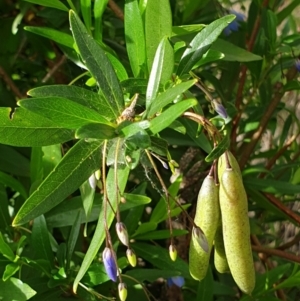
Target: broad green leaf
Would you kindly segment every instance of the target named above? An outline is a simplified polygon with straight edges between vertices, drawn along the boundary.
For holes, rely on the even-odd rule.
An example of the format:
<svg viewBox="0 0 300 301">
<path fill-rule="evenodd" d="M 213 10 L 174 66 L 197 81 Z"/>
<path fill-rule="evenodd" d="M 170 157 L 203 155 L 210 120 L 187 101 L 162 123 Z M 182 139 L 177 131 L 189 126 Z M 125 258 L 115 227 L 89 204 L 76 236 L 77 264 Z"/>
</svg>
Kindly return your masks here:
<svg viewBox="0 0 300 301">
<path fill-rule="evenodd" d="M 0 170 L 17 176 L 28 177 L 30 176 L 30 168 L 29 159 L 24 156 L 14 148 L 6 145 L 0 145 Z"/>
<path fill-rule="evenodd" d="M 143 121 L 134 122 L 127 125 L 128 126 L 123 127 L 119 130 L 124 136 L 125 137 L 129 137 L 134 135 L 140 131 L 149 128 L 150 124 L 151 123 L 147 120 L 143 120 Z"/>
<path fill-rule="evenodd" d="M 275 194 L 283 194 L 292 195 L 300 193 L 300 185 L 295 185 L 291 183 L 283 181 L 281 181 L 270 179 L 262 179 L 246 177 L 245 179 L 244 177 L 244 183 L 246 187 L 248 187 L 252 189 L 257 189 L 257 190 Z"/>
<path fill-rule="evenodd" d="M 81 266 L 75 279 L 73 285 L 73 291 L 76 292 L 79 283 L 91 264 L 98 252 L 102 244 L 105 239 L 105 231 L 103 231 L 104 210 L 102 208 L 100 214 L 93 238 L 88 249 Z M 123 194 L 125 188 L 127 183 L 129 172 L 128 167 L 120 168 L 116 171 L 118 174 L 118 182 L 116 185 L 115 181 L 114 174 L 115 170 L 111 167 L 108 173 L 106 181 L 107 187 L 108 198 L 112 207 L 114 211 L 116 211 L 117 201 L 119 199 L 117 196 L 118 193 Z M 107 206 L 107 211 L 106 220 L 109 228 L 114 218 L 114 214 L 110 206 Z M 115 189 L 118 184 L 118 191 Z"/>
<path fill-rule="evenodd" d="M 147 61 L 148 71 L 150 72 L 154 58 L 156 52 L 159 44 L 164 37 L 170 37 L 172 33 L 172 18 L 170 5 L 169 0 L 148 0 L 145 13 L 145 27 L 146 47 Z"/>
<path fill-rule="evenodd" d="M 134 237 L 140 234 L 147 233 L 147 232 L 151 232 L 157 228 L 157 223 L 155 222 L 150 222 L 152 221 L 148 222 L 147 222 L 140 224 L 138 228 L 132 236 Z"/>
<path fill-rule="evenodd" d="M 1 198 L 0 205 L 0 232 L 5 229 L 9 227 L 11 224 L 11 219 L 9 213 L 9 203 L 6 190 L 4 185 L 2 184 L 0 184 L 0 200 Z"/>
<path fill-rule="evenodd" d="M 107 5 L 108 1 L 109 0 L 95 0 L 93 12 L 94 12 L 94 20 L 95 18 L 94 26 L 95 30 L 94 34 L 95 38 L 97 41 L 101 41 L 102 39 L 102 32 L 103 26 L 102 21 L 102 17 Z"/>
<path fill-rule="evenodd" d="M 33 297 L 36 293 L 36 291 L 34 290 L 28 285 L 20 280 L 12 277 L 6 281 L 0 280 L 0 288 L 1 286 L 0 295 L 0 299 L 5 300 L 11 300 L 24 301 L 28 300 Z"/>
<path fill-rule="evenodd" d="M 23 205 L 17 214 L 12 225 L 17 226 L 23 224 L 40 215 L 50 210 L 61 202 L 78 188 L 90 175 L 90 174 L 100 167 L 100 162 L 102 142 L 100 141 L 94 141 L 89 143 L 82 140 L 75 144 L 67 153 L 56 167 L 47 177 L 38 188 L 27 200 Z"/>
<path fill-rule="evenodd" d="M 262 57 L 237 46 L 229 42 L 219 38 L 211 45 L 211 50 L 214 50 L 219 51 L 225 55 L 225 57 L 221 60 L 226 61 L 249 62 L 253 61 L 262 60 Z"/>
<path fill-rule="evenodd" d="M 235 15 L 227 15 L 211 23 L 207 26 L 201 31 L 195 37 L 190 43 L 185 51 L 182 56 L 177 70 L 177 75 L 182 75 L 190 72 L 195 64 L 198 62 L 205 52 L 209 49 L 211 45 L 218 37 L 226 26 L 235 19 Z"/>
<path fill-rule="evenodd" d="M 161 131 L 165 128 L 169 126 L 175 119 L 182 115 L 185 111 L 194 106 L 198 103 L 196 99 L 187 99 L 179 102 L 173 105 L 169 108 L 167 109 L 158 116 L 155 118 L 151 120 L 150 131 L 151 129 L 152 134 L 155 134 Z"/>
<path fill-rule="evenodd" d="M 21 196 L 25 199 L 28 197 L 27 192 L 25 188 L 20 181 L 17 180 L 11 176 L 7 174 L 0 171 L 0 183 L 1 183 L 9 187 L 13 190 L 19 192 Z"/>
<path fill-rule="evenodd" d="M 90 286 L 95 286 L 108 281 L 110 279 L 109 278 L 105 270 L 104 264 L 96 263 L 91 264 L 91 265 L 82 279 L 82 283 L 84 283 Z"/>
<path fill-rule="evenodd" d="M 106 52 L 106 54 L 109 60 L 112 65 L 114 71 L 119 81 L 123 81 L 128 79 L 128 75 L 126 70 L 124 66 L 122 64 L 119 59 L 115 56 L 108 52 Z"/>
<path fill-rule="evenodd" d="M 168 250 L 156 245 L 156 246 L 144 243 L 133 243 L 132 246 L 138 256 L 141 257 L 152 264 L 154 266 L 162 270 L 174 270 L 174 272 L 179 272 L 181 276 L 187 279 L 191 279 L 188 264 L 179 257 L 174 263 L 170 258 Z"/>
<path fill-rule="evenodd" d="M 154 58 L 151 70 L 147 88 L 146 95 L 146 108 L 150 107 L 149 106 L 156 97 L 158 93 L 159 89 L 159 83 L 163 83 L 171 77 L 173 69 L 173 49 L 167 37 L 164 37 L 159 44 Z"/>
<path fill-rule="evenodd" d="M 54 258 L 50 243 L 49 234 L 46 221 L 44 216 L 40 214 L 40 216 L 34 219 L 33 223 L 31 239 L 31 244 L 37 259 L 42 259 L 46 260 L 51 268 L 54 268 Z"/>
<path fill-rule="evenodd" d="M 213 150 L 205 157 L 205 161 L 207 162 L 211 162 L 218 158 L 229 148 L 230 142 L 229 138 L 228 136 L 224 136 L 223 138 Z"/>
<path fill-rule="evenodd" d="M 146 93 L 148 82 L 148 80 L 147 79 L 133 78 L 129 78 L 129 79 L 122 81 L 121 84 L 123 92 L 126 93 L 132 94 L 132 95 L 136 93 L 145 95 Z"/>
<path fill-rule="evenodd" d="M 102 140 L 107 139 L 111 139 L 115 137 L 116 137 L 116 129 L 113 127 L 109 125 L 100 123 L 90 123 L 85 125 L 84 125 L 77 129 L 75 133 L 75 137 L 79 139 L 80 138 L 90 138 Z"/>
<path fill-rule="evenodd" d="M 148 149 L 151 145 L 151 141 L 150 137 L 146 131 L 142 130 L 140 130 L 133 135 L 127 138 L 124 144 L 127 148 L 126 149 L 126 154 L 132 159 L 133 156 L 134 158 L 134 154 L 133 152 L 139 150 Z M 131 154 L 132 151 L 133 154 Z M 139 155 L 137 154 L 136 154 L 137 156 Z"/>
<path fill-rule="evenodd" d="M 109 106 L 114 114 L 115 119 L 122 113 L 124 106 L 122 91 L 119 82 L 111 64 L 104 51 L 99 45 L 87 32 L 83 24 L 75 13 L 72 10 L 70 13 L 70 22 L 72 31 L 74 38 L 83 60 L 89 70 L 93 76 L 97 81 L 99 88 L 99 92 L 107 102 L 107 106 Z"/>
<path fill-rule="evenodd" d="M 179 83 L 179 84 L 172 87 L 160 94 L 151 102 L 149 107 L 148 110 L 147 117 L 151 117 L 158 113 L 168 104 L 175 100 L 180 95 L 190 88 L 191 87 L 198 81 L 196 80 L 190 80 L 190 81 Z"/>
<path fill-rule="evenodd" d="M 145 268 L 141 269 L 136 268 L 126 272 L 126 276 L 127 275 L 136 279 L 142 282 L 146 281 L 150 282 L 154 282 L 159 278 L 163 278 L 165 279 L 180 275 L 180 273 L 173 270 L 171 270 L 149 269 Z"/>
<path fill-rule="evenodd" d="M 95 189 L 92 187 L 90 186 L 89 179 L 83 183 L 80 187 L 80 192 L 85 215 L 86 219 L 86 225 L 88 221 L 92 211 L 95 195 Z"/>
<path fill-rule="evenodd" d="M 300 277 L 300 271 L 297 272 L 297 273 L 289 277 L 277 285 L 276 285 L 275 289 L 287 288 L 291 288 L 299 285 Z"/>
<path fill-rule="evenodd" d="M 173 26 L 172 29 L 172 37 L 174 36 L 178 36 L 189 35 L 193 33 L 197 33 L 201 31 L 207 25 L 201 24 L 190 24 L 192 25 L 187 25 Z"/>
<path fill-rule="evenodd" d="M 99 123 L 110 124 L 110 122 L 102 116 L 93 110 L 70 100 L 64 98 L 56 97 L 51 96 L 51 97 L 38 98 L 34 98 L 21 100 L 18 103 L 20 106 L 32 112 L 40 115 L 49 119 L 59 125 L 66 128 L 73 129 L 80 127 L 89 123 Z"/>
<path fill-rule="evenodd" d="M 44 86 L 32 89 L 27 92 L 27 94 L 33 97 L 49 97 L 49 96 L 66 98 L 86 107 L 87 107 L 96 111 L 101 115 L 108 120 L 114 119 L 114 113 L 101 95 L 86 89 L 75 86 L 61 85 L 52 85 L 50 86 Z"/>
<path fill-rule="evenodd" d="M 35 186 L 37 183 L 40 184 L 44 177 L 43 168 L 42 158 L 43 156 L 42 148 L 40 147 L 32 147 L 31 150 L 31 154 L 30 161 L 31 159 L 30 166 L 30 177 L 32 185 L 31 186 L 31 191 L 33 188 L 37 188 Z"/>
<path fill-rule="evenodd" d="M 5 240 L 4 239 L 1 232 L 0 233 L 0 253 L 5 257 L 11 261 L 14 261 L 15 257 L 16 257 L 12 250 Z"/>
<path fill-rule="evenodd" d="M 199 301 L 213 301 L 214 299 L 214 280 L 211 267 L 210 266 L 205 277 L 202 281 L 199 282 L 198 287 L 196 300 Z"/>
<path fill-rule="evenodd" d="M 25 26 L 24 28 L 25 30 L 36 34 L 52 40 L 57 43 L 73 49 L 74 41 L 73 37 L 69 34 L 63 32 L 52 28 L 42 27 L 29 26 Z"/>
<path fill-rule="evenodd" d="M 141 73 L 141 70 L 146 69 L 145 62 L 146 64 L 146 58 L 145 41 L 144 30 L 141 16 L 137 0 L 125 0 L 125 7 L 124 11 L 125 17 L 124 25 L 125 33 L 126 46 L 129 59 L 131 67 L 134 77 L 138 77 Z"/>
<path fill-rule="evenodd" d="M 145 240 L 149 241 L 150 240 L 169 239 L 170 237 L 170 230 L 159 230 L 155 231 L 147 231 L 147 232 L 134 235 L 134 239 L 139 240 Z M 189 231 L 185 230 L 173 229 L 172 233 L 173 237 L 185 235 L 189 233 Z"/>
<path fill-rule="evenodd" d="M 43 171 L 44 177 L 48 176 L 48 175 L 60 161 L 62 157 L 62 155 L 61 150 L 62 152 L 61 145 L 59 144 L 55 145 L 47 146 L 42 147 L 43 155 L 42 162 L 43 160 Z"/>
<path fill-rule="evenodd" d="M 193 67 L 193 69 L 198 68 L 209 63 L 214 62 L 220 60 L 224 58 L 224 54 L 221 52 L 211 49 L 209 49 L 202 57 Z"/>
<path fill-rule="evenodd" d="M 43 6 L 48 7 L 55 8 L 60 10 L 67 11 L 69 10 L 61 1 L 57 0 L 24 0 L 24 1 L 32 3 Z"/>
<path fill-rule="evenodd" d="M 11 118 L 10 119 L 11 108 L 0 108 L 0 143 L 16 146 L 42 146 L 61 143 L 74 139 L 74 132 L 68 129 L 64 128 L 45 118 L 22 108 L 16 108 Z"/>
<path fill-rule="evenodd" d="M 3 274 L 2 279 L 4 281 L 6 281 L 11 277 L 20 269 L 20 265 L 17 263 L 11 263 L 6 265 L 5 270 Z"/>
</svg>

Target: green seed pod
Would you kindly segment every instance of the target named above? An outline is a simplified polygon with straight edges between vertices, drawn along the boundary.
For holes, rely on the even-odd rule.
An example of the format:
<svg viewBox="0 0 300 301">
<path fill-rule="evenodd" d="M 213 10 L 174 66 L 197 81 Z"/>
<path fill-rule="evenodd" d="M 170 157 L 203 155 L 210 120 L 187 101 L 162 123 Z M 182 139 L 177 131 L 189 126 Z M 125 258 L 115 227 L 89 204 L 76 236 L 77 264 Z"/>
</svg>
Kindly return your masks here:
<svg viewBox="0 0 300 301">
<path fill-rule="evenodd" d="M 200 227 L 204 233 L 208 244 L 208 250 L 205 251 L 199 244 L 199 240 L 196 235 L 192 235 L 191 240 L 189 252 L 189 267 L 190 273 L 193 278 L 197 280 L 202 280 L 205 276 L 207 272 L 212 245 L 215 234 L 220 216 L 220 212 L 218 196 L 219 194 L 218 190 L 218 186 L 216 185 L 212 176 L 208 175 L 204 180 L 199 192 L 197 205 L 195 218 L 194 220 L 196 225 Z"/>
<path fill-rule="evenodd" d="M 226 273 L 230 272 L 228 262 L 226 257 L 224 243 L 223 238 L 222 223 L 220 222 L 215 235 L 214 242 L 214 263 L 216 270 L 220 273 Z"/>
<path fill-rule="evenodd" d="M 220 173 L 220 194 L 219 194 L 222 219 L 223 236 L 226 255 L 231 273 L 236 283 L 243 292 L 250 294 L 254 288 L 255 284 L 255 274 L 250 239 L 250 230 L 248 214 L 248 209 L 247 196 L 245 191 L 240 173 L 238 170 L 234 169 L 237 163 L 232 164 L 230 169 L 226 167 L 222 175 Z"/>
</svg>

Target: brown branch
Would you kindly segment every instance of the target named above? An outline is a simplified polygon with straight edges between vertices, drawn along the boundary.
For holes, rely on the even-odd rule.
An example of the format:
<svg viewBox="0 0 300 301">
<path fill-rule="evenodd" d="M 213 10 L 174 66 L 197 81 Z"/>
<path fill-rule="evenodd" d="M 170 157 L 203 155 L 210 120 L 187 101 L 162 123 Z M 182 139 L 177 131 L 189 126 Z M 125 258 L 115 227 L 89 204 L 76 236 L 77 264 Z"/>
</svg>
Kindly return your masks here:
<svg viewBox="0 0 300 301">
<path fill-rule="evenodd" d="M 286 243 L 281 245 L 276 248 L 278 250 L 283 250 L 287 249 L 291 247 L 299 242 L 300 242 L 300 231 L 292 240 Z"/>
<path fill-rule="evenodd" d="M 287 215 L 288 215 L 290 219 L 295 220 L 293 221 L 299 224 L 300 224 L 300 216 L 297 214 L 292 210 L 285 206 L 281 201 L 277 199 L 274 195 L 266 193 L 263 193 L 267 198 L 270 202 Z"/>
<path fill-rule="evenodd" d="M 263 253 L 270 256 L 275 256 L 283 258 L 293 262 L 300 263 L 300 257 L 294 254 L 286 252 L 281 250 L 268 248 L 262 247 L 263 246 L 252 245 L 252 250 L 259 253 Z"/>
<path fill-rule="evenodd" d="M 67 56 L 63 55 L 62 56 L 58 62 L 53 66 L 42 80 L 42 83 L 46 83 L 54 74 L 64 63 L 66 61 L 66 57 Z"/>
<path fill-rule="evenodd" d="M 116 4 L 114 0 L 109 0 L 108 4 L 110 8 L 120 20 L 124 21 L 124 14 L 120 7 Z"/>
<path fill-rule="evenodd" d="M 13 81 L 2 67 L 0 65 L 0 75 L 3 79 L 5 83 L 6 83 L 17 98 L 20 99 L 24 97 L 18 88 Z"/>
<path fill-rule="evenodd" d="M 254 133 L 252 136 L 250 143 L 247 144 L 240 159 L 240 165 L 241 169 L 243 169 L 247 162 L 256 145 L 261 137 L 267 126 L 269 121 L 280 101 L 285 93 L 282 83 L 277 83 L 275 86 L 276 91 L 272 100 L 270 104 L 264 114 L 261 120 L 258 128 Z M 297 74 L 297 71 L 295 67 L 291 67 L 293 68 L 289 69 L 287 75 L 286 74 L 287 81 L 291 81 Z"/>
</svg>

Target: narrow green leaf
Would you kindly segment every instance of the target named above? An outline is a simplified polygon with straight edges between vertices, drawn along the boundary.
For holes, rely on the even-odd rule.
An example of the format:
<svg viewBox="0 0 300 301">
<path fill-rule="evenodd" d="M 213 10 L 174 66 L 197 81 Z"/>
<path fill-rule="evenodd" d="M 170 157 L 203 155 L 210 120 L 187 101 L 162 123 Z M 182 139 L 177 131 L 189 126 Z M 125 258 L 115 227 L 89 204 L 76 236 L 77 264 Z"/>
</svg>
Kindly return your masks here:
<svg viewBox="0 0 300 301">
<path fill-rule="evenodd" d="M 11 219 L 9 213 L 9 204 L 6 190 L 3 184 L 0 184 L 0 200 L 1 198 L 0 207 L 0 232 L 5 229 L 6 230 L 11 224 Z"/>
<path fill-rule="evenodd" d="M 138 255 L 156 267 L 162 270 L 172 270 L 175 272 L 179 272 L 181 276 L 187 279 L 191 279 L 188 264 L 179 257 L 174 263 L 170 258 L 168 250 L 167 250 L 156 245 L 156 246 L 144 243 L 133 243 L 132 247 Z"/>
<path fill-rule="evenodd" d="M 79 283 L 82 278 L 85 274 L 98 252 L 105 238 L 105 232 L 103 229 L 104 212 L 102 209 L 101 211 L 95 231 L 94 235 L 91 242 L 88 250 L 85 256 L 79 271 L 74 281 L 73 286 L 73 291 L 76 292 Z M 116 185 L 114 177 L 114 169 L 110 168 L 107 178 L 107 188 L 108 198 L 113 209 L 116 210 L 117 202 L 117 193 L 123 194 L 127 181 L 129 173 L 129 168 L 125 167 L 116 171 L 118 174 L 118 185 L 119 191 L 116 190 Z M 110 206 L 108 206 L 107 209 L 106 221 L 109 228 L 114 218 L 114 214 Z"/>
<path fill-rule="evenodd" d="M 151 103 L 148 110 L 147 117 L 151 117 L 158 113 L 168 104 L 175 100 L 179 95 L 183 93 L 191 87 L 198 81 L 196 80 L 191 80 L 189 81 L 180 83 L 165 91 L 156 97 Z"/>
<path fill-rule="evenodd" d="M 11 263 L 6 265 L 5 270 L 3 274 L 2 279 L 3 281 L 7 281 L 10 278 L 20 269 L 20 265 L 17 263 Z"/>
<path fill-rule="evenodd" d="M 95 0 L 93 12 L 94 12 L 94 17 L 95 21 L 94 25 L 95 31 L 94 35 L 96 40 L 98 41 L 102 41 L 102 31 L 103 27 L 102 22 L 102 17 L 107 5 L 108 1 L 109 0 Z"/>
<path fill-rule="evenodd" d="M 214 281 L 212 271 L 210 266 L 205 277 L 202 281 L 199 282 L 198 287 L 196 300 L 199 301 L 213 301 L 214 299 Z"/>
<path fill-rule="evenodd" d="M 70 22 L 73 35 L 83 60 L 89 70 L 93 76 L 97 81 L 99 88 L 100 88 L 99 93 L 101 93 L 114 114 L 115 119 L 122 113 L 124 106 L 122 91 L 119 82 L 111 64 L 102 48 L 99 45 L 87 32 L 83 24 L 75 13 L 72 10 L 70 13 Z"/>
<path fill-rule="evenodd" d="M 186 49 L 181 58 L 177 71 L 177 75 L 182 75 L 190 72 L 195 64 L 198 62 L 203 55 L 210 47 L 212 43 L 216 40 L 223 30 L 229 23 L 235 19 L 235 15 L 227 15 L 211 23 L 198 33 Z"/>
<path fill-rule="evenodd" d="M 77 138 L 90 138 L 102 140 L 109 139 L 116 137 L 116 129 L 110 125 L 98 123 L 91 123 L 82 126 L 76 131 L 75 136 Z"/>
<path fill-rule="evenodd" d="M 42 159 L 43 155 L 42 148 L 40 147 L 32 147 L 31 151 L 31 155 L 30 160 L 31 160 L 30 165 L 30 177 L 32 185 L 31 186 L 31 190 L 33 187 L 35 188 L 36 183 L 40 183 L 43 179 L 44 176 L 43 171 L 43 166 Z"/>
<path fill-rule="evenodd" d="M 154 58 L 153 63 L 151 70 L 147 88 L 146 95 L 146 108 L 148 108 L 152 101 L 156 98 L 159 88 L 159 84 L 164 81 L 163 77 L 165 76 L 166 69 L 168 73 L 168 68 L 165 67 L 169 64 L 167 56 L 174 51 L 173 50 L 167 37 L 164 37 L 159 44 Z M 172 63 L 172 71 L 173 69 L 173 61 Z M 171 74 L 169 74 L 170 78 Z"/>
<path fill-rule="evenodd" d="M 14 191 L 15 191 L 19 192 L 21 196 L 25 199 L 27 198 L 27 192 L 25 188 L 20 181 L 17 180 L 11 176 L 7 174 L 0 171 L 0 183 L 1 183 L 9 187 Z"/>
<path fill-rule="evenodd" d="M 193 33 L 197 33 L 201 31 L 207 25 L 201 24 L 190 24 L 192 25 L 188 25 L 174 26 L 172 28 L 172 37 L 174 36 L 178 36 L 189 35 Z"/>
<path fill-rule="evenodd" d="M 91 16 L 91 7 L 92 5 L 91 0 L 80 0 L 81 11 L 85 25 L 89 33 L 91 33 L 91 25 L 92 21 Z"/>
<path fill-rule="evenodd" d="M 205 157 L 205 161 L 207 162 L 211 162 L 220 157 L 228 148 L 230 144 L 230 141 L 228 136 L 224 136 L 220 143 Z"/>
<path fill-rule="evenodd" d="M 29 26 L 25 26 L 24 28 L 25 30 L 36 34 L 44 37 L 48 39 L 52 40 L 57 43 L 65 46 L 69 48 L 73 49 L 74 41 L 73 37 L 69 34 L 63 32 L 52 28 L 42 27 Z"/>
<path fill-rule="evenodd" d="M 140 224 L 138 228 L 132 236 L 132 237 L 136 237 L 135 236 L 149 232 L 151 232 L 157 228 L 157 223 L 155 222 L 150 222 L 152 221 L 148 222 L 147 222 Z"/>
<path fill-rule="evenodd" d="M 27 200 L 23 205 L 17 214 L 12 225 L 17 226 L 23 224 L 40 215 L 48 211 L 57 205 L 78 188 L 90 175 L 94 171 L 99 168 L 100 162 L 102 142 L 100 141 L 94 141 L 89 143 L 82 140 L 75 144 L 67 154 L 63 158 L 53 171 L 47 177 L 38 188 Z"/>
<path fill-rule="evenodd" d="M 61 1 L 57 0 L 24 0 L 24 1 L 32 3 L 43 6 L 48 7 L 55 8 L 60 10 L 67 11 L 69 10 Z"/>
<path fill-rule="evenodd" d="M 90 186 L 89 180 L 86 180 L 80 187 L 80 192 L 82 200 L 82 202 L 86 219 L 86 223 L 87 223 L 90 217 L 92 211 L 95 195 L 95 189 Z"/>
<path fill-rule="evenodd" d="M 229 42 L 219 38 L 211 45 L 211 50 L 214 50 L 219 51 L 225 55 L 225 57 L 221 60 L 226 61 L 249 62 L 253 61 L 262 60 L 262 57 L 252 53 Z"/>
<path fill-rule="evenodd" d="M 47 146 L 42 147 L 43 155 L 42 162 L 43 160 L 43 171 L 44 177 L 48 176 L 48 175 L 55 167 L 60 161 L 62 157 L 61 149 L 61 145 L 59 144 L 55 145 Z"/>
<path fill-rule="evenodd" d="M 146 59 L 145 40 L 143 24 L 142 19 L 138 5 L 138 0 L 125 0 L 125 7 L 124 11 L 125 17 L 124 25 L 125 33 L 126 46 L 129 59 L 131 67 L 134 77 L 139 77 L 141 73 L 141 70 L 145 70 L 146 66 Z"/>
<path fill-rule="evenodd" d="M 10 247 L 5 241 L 3 237 L 1 231 L 0 234 L 0 253 L 5 257 L 11 261 L 14 261 L 15 257 L 15 255 Z"/>
<path fill-rule="evenodd" d="M 52 268 L 54 268 L 54 258 L 50 243 L 49 234 L 47 226 L 46 221 L 43 215 L 40 215 L 40 216 L 34 219 L 31 238 L 31 243 L 37 259 L 42 259 L 46 260 L 51 267 Z"/>
<path fill-rule="evenodd" d="M 143 120 L 143 121 L 134 122 L 129 124 L 126 126 L 121 128 L 120 131 L 125 137 L 129 137 L 132 136 L 138 132 L 145 129 L 149 128 L 150 124 L 151 123 L 147 120 Z"/>
<path fill-rule="evenodd" d="M 169 0 L 148 0 L 145 13 L 145 27 L 146 47 L 147 61 L 148 71 L 152 70 L 152 65 L 154 58 L 156 52 L 159 44 L 164 37 L 170 37 L 172 33 L 172 16 L 171 11 L 170 4 Z"/>
<path fill-rule="evenodd" d="M 158 278 L 162 278 L 167 279 L 175 276 L 179 276 L 181 274 L 180 273 L 173 270 L 150 269 L 145 269 L 147 268 L 140 269 L 136 268 L 126 272 L 126 276 L 127 275 L 136 279 L 142 282 L 146 281 L 151 282 L 155 282 Z"/>
<path fill-rule="evenodd" d="M 289 16 L 290 16 L 293 11 L 296 7 L 300 5 L 300 0 L 293 0 L 286 6 L 277 14 L 277 19 L 278 23 L 276 24 L 280 25 L 284 19 L 285 19 Z"/>
<path fill-rule="evenodd" d="M 170 230 L 159 230 L 155 231 L 147 231 L 147 232 L 142 234 L 138 234 L 134 236 L 134 239 L 139 240 L 145 240 L 149 241 L 150 240 L 169 239 L 170 237 Z M 172 233 L 173 237 L 185 235 L 189 233 L 189 231 L 185 230 L 173 229 Z"/>
<path fill-rule="evenodd" d="M 28 91 L 27 94 L 33 97 L 41 98 L 44 97 L 49 97 L 51 96 L 56 97 L 60 97 L 65 98 L 94 110 L 101 114 L 102 116 L 108 120 L 114 119 L 114 113 L 101 95 L 86 89 L 75 86 L 61 85 L 52 85 L 50 86 L 44 86 L 35 88 Z"/>
<path fill-rule="evenodd" d="M 41 146 L 62 143 L 74 139 L 74 132 L 60 126 L 49 120 L 22 108 L 16 108 L 10 120 L 10 113 L 11 109 L 2 107 L 0 110 L 0 143 L 16 146 Z"/>
<path fill-rule="evenodd" d="M 36 291 L 34 290 L 28 285 L 20 280 L 12 277 L 6 281 L 0 280 L 0 285 L 1 289 L 0 293 L 0 297 L 3 301 L 6 300 L 11 300 L 26 301 L 33 297 L 35 294 L 36 296 Z"/>
<path fill-rule="evenodd" d="M 0 145 L 0 170 L 17 176 L 28 177 L 30 176 L 30 168 L 29 159 L 24 156 L 16 149 L 12 147 L 5 145 Z"/>
<path fill-rule="evenodd" d="M 173 121 L 181 115 L 187 110 L 198 103 L 196 99 L 187 99 L 182 101 L 181 101 L 173 105 L 169 108 L 167 109 L 157 117 L 151 120 L 151 122 L 150 129 L 153 134 L 155 134 L 161 131 L 165 128 L 169 126 Z"/>
<path fill-rule="evenodd" d="M 55 97 L 51 97 L 39 98 L 35 98 L 20 100 L 18 103 L 20 106 L 34 113 L 38 114 L 51 120 L 57 124 L 63 127 L 71 129 L 75 129 L 89 123 L 99 123 L 110 124 L 110 122 L 102 116 L 93 110 L 67 99 L 58 97 Z"/>
<path fill-rule="evenodd" d="M 129 79 L 122 81 L 121 84 L 122 88 L 124 93 L 128 93 L 132 94 L 132 95 L 136 93 L 145 95 L 146 93 L 148 82 L 149 81 L 145 79 L 141 79 L 137 78 L 138 79 L 133 78 L 129 78 Z"/>
</svg>

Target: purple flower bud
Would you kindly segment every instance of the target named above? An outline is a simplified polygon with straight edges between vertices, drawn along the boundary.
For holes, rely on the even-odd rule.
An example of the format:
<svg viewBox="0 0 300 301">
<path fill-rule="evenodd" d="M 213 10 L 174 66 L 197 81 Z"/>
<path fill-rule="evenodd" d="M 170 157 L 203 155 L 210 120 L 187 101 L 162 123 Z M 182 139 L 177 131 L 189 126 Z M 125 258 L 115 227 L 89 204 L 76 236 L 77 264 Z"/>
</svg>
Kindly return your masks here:
<svg viewBox="0 0 300 301">
<path fill-rule="evenodd" d="M 116 225 L 116 232 L 118 236 L 119 239 L 122 243 L 123 244 L 128 247 L 129 245 L 129 241 L 127 229 L 125 224 L 121 222 L 117 222 Z"/>
<path fill-rule="evenodd" d="M 296 68 L 299 73 L 300 71 L 300 59 L 295 59 L 295 68 Z"/>
<path fill-rule="evenodd" d="M 118 289 L 119 297 L 121 301 L 125 301 L 127 297 L 127 287 L 125 283 L 119 283 L 118 285 Z"/>
<path fill-rule="evenodd" d="M 196 239 L 199 245 L 203 250 L 204 252 L 208 253 L 209 251 L 209 247 L 208 242 L 205 236 L 205 235 L 202 230 L 198 227 L 193 227 L 192 233 L 193 235 Z"/>
<path fill-rule="evenodd" d="M 115 282 L 117 281 L 117 267 L 114 259 L 113 252 L 110 248 L 106 247 L 103 252 L 102 255 L 102 257 L 106 273 L 111 280 Z"/>
<path fill-rule="evenodd" d="M 240 26 L 240 22 L 243 22 L 245 20 L 245 16 L 241 13 L 237 12 L 233 10 L 229 10 L 230 14 L 234 14 L 236 17 L 236 19 L 235 19 L 229 24 L 228 25 L 224 30 L 224 33 L 227 37 L 232 32 L 236 32 L 238 31 Z"/>
<path fill-rule="evenodd" d="M 94 173 L 89 177 L 89 182 L 90 186 L 94 191 L 96 188 L 97 180 Z"/>
<path fill-rule="evenodd" d="M 169 287 L 173 285 L 175 285 L 181 288 L 184 285 L 185 281 L 183 277 L 181 276 L 175 276 L 167 279 L 167 284 Z"/>
<path fill-rule="evenodd" d="M 132 249 L 128 248 L 126 252 L 126 254 L 128 261 L 132 267 L 135 267 L 137 263 L 137 260 L 136 255 L 134 251 Z"/>
<path fill-rule="evenodd" d="M 228 117 L 228 115 L 226 111 L 226 110 L 222 104 L 215 100 L 213 100 L 212 103 L 214 109 L 218 114 L 220 116 L 225 119 L 229 118 Z"/>
<path fill-rule="evenodd" d="M 169 247 L 169 254 L 172 261 L 176 261 L 177 257 L 177 251 L 174 245 L 171 244 Z"/>
</svg>

